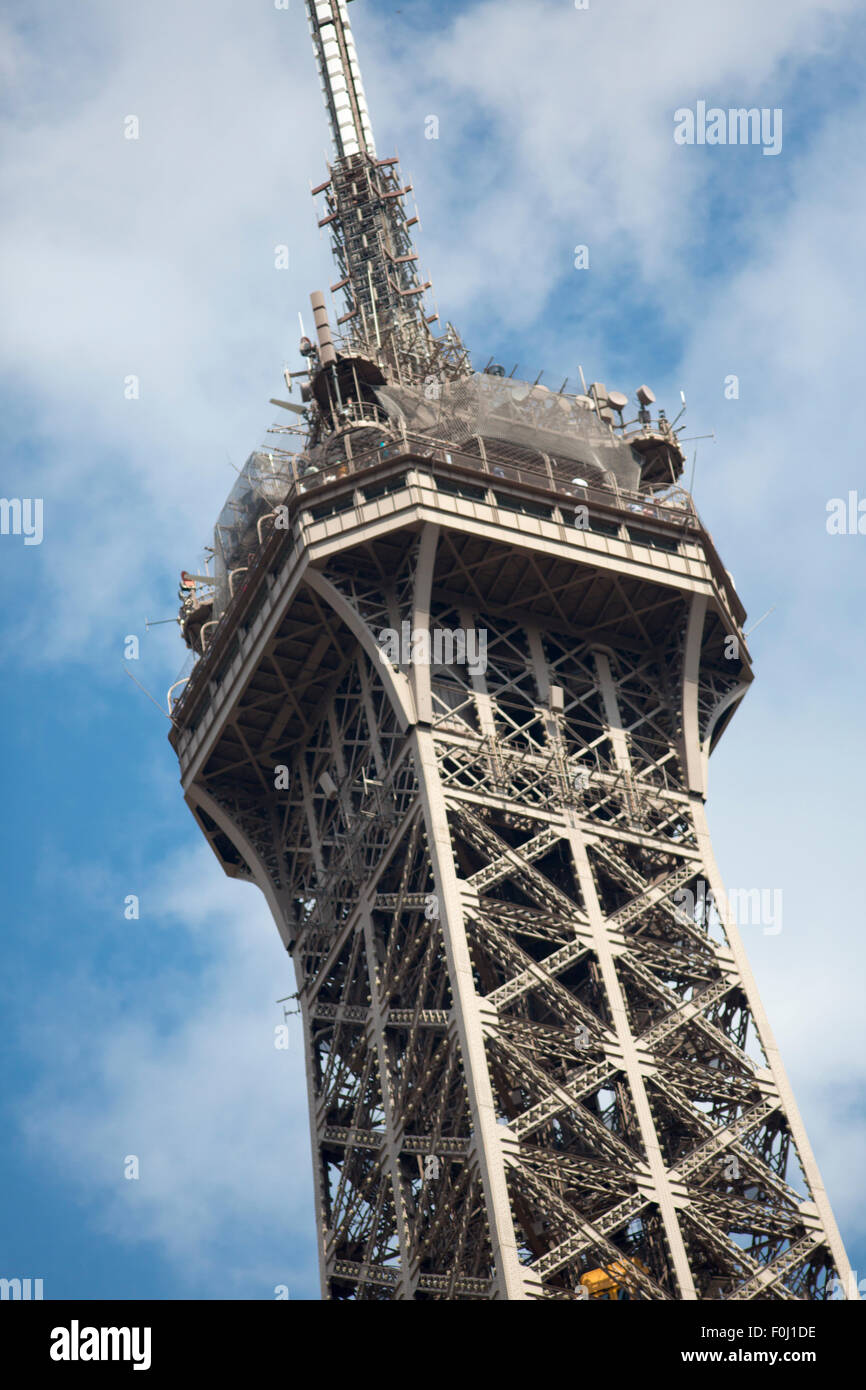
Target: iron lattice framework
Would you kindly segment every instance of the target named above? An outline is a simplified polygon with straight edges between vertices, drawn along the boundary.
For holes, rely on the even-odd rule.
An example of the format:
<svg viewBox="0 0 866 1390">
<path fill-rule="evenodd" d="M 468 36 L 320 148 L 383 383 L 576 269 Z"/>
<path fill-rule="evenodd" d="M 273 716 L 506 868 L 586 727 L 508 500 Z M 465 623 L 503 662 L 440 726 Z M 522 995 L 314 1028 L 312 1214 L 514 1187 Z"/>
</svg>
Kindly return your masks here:
<svg viewBox="0 0 866 1390">
<path fill-rule="evenodd" d="M 185 793 L 225 870 L 263 888 L 296 966 L 305 1031 L 323 1286 L 327 1298 L 578 1298 L 580 1273 L 631 1254 L 642 1295 L 656 1299 L 821 1299 L 848 1279 L 843 1249 L 734 925 L 682 908 L 682 890 L 705 884 L 725 904 L 703 814 L 707 754 L 750 681 L 739 601 L 692 509 L 655 508 L 635 532 L 633 511 L 599 494 L 586 531 L 567 525 L 574 504 L 556 482 L 549 491 L 470 469 L 432 445 L 425 459 L 413 447 L 382 464 L 291 498 L 291 526 L 273 533 L 175 713 Z M 382 660 L 382 630 L 486 630 L 488 669 Z M 725 659 L 725 636 L 738 637 L 741 660 Z"/>
<path fill-rule="evenodd" d="M 225 872 L 262 889 L 295 965 L 304 1028 L 323 1296 L 366 1299 L 579 1299 L 585 1274 L 626 1260 L 633 1293 L 653 1300 L 856 1298 L 841 1242 L 714 864 L 704 812 L 708 755 L 751 681 L 741 604 L 688 495 L 673 487 L 682 458 L 666 420 L 652 428 L 643 391 L 640 429 L 621 446 L 644 480 L 635 491 L 614 460 L 616 394 L 562 399 L 516 382 L 463 432 L 408 432 L 397 394 L 370 390 L 460 377 L 470 370 L 455 333 L 432 339 L 394 161 L 377 161 L 344 0 L 307 0 L 337 155 L 325 192 L 349 326 L 342 356 L 321 332 L 322 364 L 312 372 L 310 438 L 328 437 L 301 468 L 286 455 L 285 502 L 268 515 L 243 512 L 222 596 L 203 606 L 188 575 L 185 635 L 202 653 L 172 715 L 185 795 Z M 443 649 L 425 662 L 411 644 L 436 634 L 486 633 L 486 667 Z M 383 632 L 410 638 L 409 649 L 383 654 Z M 344 407 L 348 365 L 363 406 Z M 579 408 L 594 411 L 594 433 L 577 428 Z M 563 459 L 547 443 L 574 432 Z M 534 436 L 519 411 L 544 415 Z"/>
</svg>

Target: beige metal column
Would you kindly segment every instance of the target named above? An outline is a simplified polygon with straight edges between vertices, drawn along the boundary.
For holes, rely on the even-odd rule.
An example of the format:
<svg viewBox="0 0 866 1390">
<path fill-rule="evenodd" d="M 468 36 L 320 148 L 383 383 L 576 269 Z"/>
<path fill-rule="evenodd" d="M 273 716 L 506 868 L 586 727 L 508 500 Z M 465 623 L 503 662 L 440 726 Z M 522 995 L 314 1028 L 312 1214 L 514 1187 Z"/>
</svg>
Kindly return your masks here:
<svg viewBox="0 0 866 1390">
<path fill-rule="evenodd" d="M 485 1194 L 498 1297 L 510 1300 L 528 1298 L 528 1280 L 520 1263 L 509 1198 L 501 1138 L 484 1043 L 483 1003 L 476 992 L 448 823 L 445 799 L 441 785 L 432 736 L 429 730 L 417 727 L 412 738 L 433 870 L 454 1007 L 454 1020 L 463 1063 L 464 1077 L 474 1132 L 474 1152 Z M 429 668 L 417 668 L 416 680 L 425 669 L 429 680 Z"/>
<path fill-rule="evenodd" d="M 364 933 L 371 1003 L 367 1032 L 368 1046 L 376 1046 L 386 1133 L 384 1143 L 385 1159 L 391 1178 L 401 1262 L 400 1280 L 395 1291 L 395 1299 L 412 1301 L 417 1288 L 417 1268 L 411 1268 L 410 1257 L 411 1244 L 403 1199 L 399 1158 L 398 1118 L 395 1114 L 387 1053 L 386 1016 L 382 1007 L 377 970 L 377 962 L 369 900 L 362 900 L 360 917 Z"/>
<path fill-rule="evenodd" d="M 697 1296 L 676 1209 L 678 1202 L 685 1203 L 685 1190 L 669 1178 L 645 1086 L 643 1069 L 651 1067 L 651 1058 L 641 1052 L 633 1034 L 623 991 L 616 968 L 617 947 L 613 944 L 599 901 L 587 851 L 588 837 L 584 835 L 577 815 L 568 811 L 566 837 L 570 843 L 594 945 L 631 1094 L 652 1178 L 652 1197 L 659 1207 L 681 1296 L 685 1300 L 696 1300 Z M 615 760 L 619 770 L 631 776 L 631 764 L 609 660 L 605 652 L 597 650 L 594 657 Z M 545 673 L 545 683 L 549 685 L 549 678 Z"/>
<path fill-rule="evenodd" d="M 420 720 L 413 733 L 413 749 L 433 871 L 454 1007 L 454 1026 L 459 1043 L 474 1134 L 474 1153 L 485 1194 L 498 1297 L 510 1300 L 528 1298 L 529 1281 L 520 1263 L 508 1190 L 502 1144 L 502 1131 L 497 1118 L 484 1041 L 483 1003 L 476 993 L 444 796 L 430 724 L 432 701 L 429 665 L 414 665 L 412 671 L 412 686 Z M 415 585 L 413 627 L 430 629 L 430 606 L 438 527 L 427 525 L 422 535 Z"/>
</svg>

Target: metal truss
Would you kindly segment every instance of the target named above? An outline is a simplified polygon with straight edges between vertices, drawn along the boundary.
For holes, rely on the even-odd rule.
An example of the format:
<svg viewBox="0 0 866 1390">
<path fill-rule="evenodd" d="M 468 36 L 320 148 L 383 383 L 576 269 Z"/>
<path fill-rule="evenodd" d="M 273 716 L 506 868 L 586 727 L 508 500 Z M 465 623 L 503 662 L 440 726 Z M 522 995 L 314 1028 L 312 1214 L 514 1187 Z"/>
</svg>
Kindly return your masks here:
<svg viewBox="0 0 866 1390">
<path fill-rule="evenodd" d="M 845 1254 L 713 858 L 704 810 L 707 756 L 751 680 L 741 618 L 705 532 L 681 543 L 679 555 L 518 515 L 428 489 L 403 459 L 394 491 L 319 520 L 301 498 L 286 536 L 267 556 L 245 612 L 232 614 L 233 637 L 204 656 L 173 733 L 188 801 L 226 871 L 262 887 L 295 966 L 304 1025 L 323 1296 L 335 1299 L 578 1299 L 585 1271 L 632 1256 L 636 1291 L 645 1299 L 818 1300 L 850 1287 Z M 382 656 L 381 633 L 407 622 L 413 631 L 482 629 L 487 634 L 487 670 L 400 663 Z M 725 658 L 730 634 L 739 637 L 739 658 Z"/>
</svg>

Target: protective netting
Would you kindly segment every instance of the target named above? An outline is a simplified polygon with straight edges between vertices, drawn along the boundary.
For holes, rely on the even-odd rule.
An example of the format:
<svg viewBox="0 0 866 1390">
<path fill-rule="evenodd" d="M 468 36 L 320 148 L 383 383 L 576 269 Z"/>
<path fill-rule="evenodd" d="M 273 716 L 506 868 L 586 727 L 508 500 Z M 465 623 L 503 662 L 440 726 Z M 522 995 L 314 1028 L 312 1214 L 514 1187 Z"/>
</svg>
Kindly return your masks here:
<svg viewBox="0 0 866 1390">
<path fill-rule="evenodd" d="M 469 378 L 415 388 L 392 385 L 375 388 L 378 401 L 395 427 L 415 436 L 426 436 L 477 455 L 486 439 L 501 457 L 510 450 L 562 462 L 589 483 L 609 483 L 613 478 L 620 488 L 637 490 L 641 465 L 626 442 L 617 438 L 609 426 L 573 397 L 556 394 L 539 385 L 477 373 Z M 285 498 L 294 480 L 330 461 L 332 452 L 343 455 L 346 443 L 342 437 L 299 457 L 284 451 L 251 453 L 224 504 L 214 530 L 214 576 L 213 617 L 221 615 L 242 580 L 240 572 L 260 546 L 257 523 Z M 353 435 L 353 453 L 369 435 L 371 450 L 383 431 L 368 428 Z"/>
<path fill-rule="evenodd" d="M 613 476 L 622 488 L 637 489 L 641 467 L 629 444 L 618 438 L 596 413 L 569 396 L 557 394 L 542 386 L 501 377 L 477 374 L 464 379 L 445 383 L 433 382 L 422 388 L 388 386 L 376 388 L 376 396 L 391 418 L 402 419 L 409 433 L 429 435 L 458 447 L 477 437 L 503 442 L 581 465 L 587 481 L 597 481 L 605 474 Z"/>
<path fill-rule="evenodd" d="M 293 477 L 293 465 L 290 457 L 255 451 L 247 460 L 221 511 L 214 529 L 214 616 L 224 611 L 230 599 L 230 574 L 247 563 L 250 557 L 259 547 L 257 522 L 284 499 Z"/>
</svg>

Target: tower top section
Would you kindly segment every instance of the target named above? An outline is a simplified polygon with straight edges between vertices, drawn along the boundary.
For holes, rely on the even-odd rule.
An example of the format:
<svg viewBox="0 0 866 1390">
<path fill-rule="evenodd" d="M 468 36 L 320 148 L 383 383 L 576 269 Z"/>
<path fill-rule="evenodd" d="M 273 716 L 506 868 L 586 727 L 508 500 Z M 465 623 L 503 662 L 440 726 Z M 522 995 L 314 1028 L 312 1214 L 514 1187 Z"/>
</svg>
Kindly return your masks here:
<svg viewBox="0 0 866 1390">
<path fill-rule="evenodd" d="M 410 230 L 419 219 L 408 215 L 403 200 L 413 189 L 401 179 L 397 158 L 378 159 L 346 0 L 306 0 L 307 15 L 336 154 L 327 179 L 312 192 L 325 198 L 319 225 L 329 231 L 338 277 L 330 290 L 342 293 L 346 304 L 335 325 L 337 342 L 333 341 L 322 294 L 313 296 L 317 331 L 324 330 L 327 345 L 312 367 L 328 368 L 328 378 L 316 378 L 312 393 L 322 411 L 313 431 L 314 436 L 335 424 L 334 401 L 341 412 L 349 394 L 356 403 L 360 395 L 369 401 L 369 387 L 391 381 L 404 385 L 446 381 L 472 372 L 467 353 L 450 324 L 440 337 L 432 331 L 439 318 L 424 299 L 432 285 L 420 276 Z M 340 362 L 353 363 L 348 383 Z"/>
<path fill-rule="evenodd" d="M 376 150 L 353 37 L 347 13 L 346 0 L 307 0 L 308 19 L 324 97 L 329 114 L 336 157 L 342 159 L 365 153 L 375 158 Z"/>
</svg>

